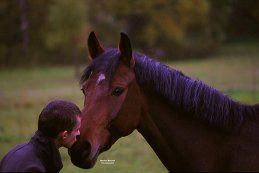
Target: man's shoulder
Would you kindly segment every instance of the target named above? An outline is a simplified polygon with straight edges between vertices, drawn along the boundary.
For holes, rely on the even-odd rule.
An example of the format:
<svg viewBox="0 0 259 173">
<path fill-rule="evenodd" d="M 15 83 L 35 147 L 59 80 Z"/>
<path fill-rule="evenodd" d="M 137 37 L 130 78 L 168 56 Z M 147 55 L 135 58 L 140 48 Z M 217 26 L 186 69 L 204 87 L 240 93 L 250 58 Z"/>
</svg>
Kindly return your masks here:
<svg viewBox="0 0 259 173">
<path fill-rule="evenodd" d="M 17 145 L 8 152 L 3 158 L 4 159 L 11 156 L 19 154 L 17 155 L 20 155 L 23 150 L 27 150 L 28 146 L 28 143 L 24 143 L 22 144 Z"/>
<path fill-rule="evenodd" d="M 22 156 L 27 157 L 28 155 L 28 154 L 33 152 L 33 147 L 29 142 L 25 142 L 27 143 L 20 144 L 16 146 L 7 153 L 5 157 L 13 157 L 15 158 L 20 157 L 24 157 Z"/>
<path fill-rule="evenodd" d="M 42 164 L 38 164 L 39 162 L 38 158 L 37 158 L 32 145 L 28 142 L 26 143 L 20 144 L 16 146 L 5 155 L 2 159 L 0 163 L 0 171 L 6 171 L 11 170 L 9 171 L 15 170 L 20 168 L 24 169 L 26 164 L 34 169 L 38 167 Z"/>
</svg>

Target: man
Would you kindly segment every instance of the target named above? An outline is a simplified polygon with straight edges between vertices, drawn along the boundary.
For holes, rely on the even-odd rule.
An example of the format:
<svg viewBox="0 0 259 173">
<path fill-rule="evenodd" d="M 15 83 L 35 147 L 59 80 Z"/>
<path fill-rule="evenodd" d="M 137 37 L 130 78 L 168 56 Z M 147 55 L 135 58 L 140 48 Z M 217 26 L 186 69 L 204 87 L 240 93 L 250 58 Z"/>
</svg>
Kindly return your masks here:
<svg viewBox="0 0 259 173">
<path fill-rule="evenodd" d="M 29 142 L 19 145 L 14 148 L 6 154 L 0 163 L 0 172 L 59 172 L 63 166 L 60 154 L 58 148 L 63 147 L 69 148 L 76 142 L 77 138 L 80 134 L 79 130 L 81 123 L 81 112 L 79 108 L 73 103 L 68 101 L 62 100 L 53 100 L 43 109 L 39 116 L 38 123 L 38 129 L 34 135 Z"/>
</svg>

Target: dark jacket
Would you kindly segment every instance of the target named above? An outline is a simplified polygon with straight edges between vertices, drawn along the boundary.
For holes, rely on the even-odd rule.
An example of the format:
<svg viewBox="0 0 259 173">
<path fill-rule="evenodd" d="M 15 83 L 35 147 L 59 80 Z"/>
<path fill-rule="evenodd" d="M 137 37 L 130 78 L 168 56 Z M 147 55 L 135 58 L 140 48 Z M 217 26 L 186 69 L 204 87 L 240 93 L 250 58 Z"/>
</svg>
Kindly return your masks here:
<svg viewBox="0 0 259 173">
<path fill-rule="evenodd" d="M 6 154 L 3 158 L 0 163 L 0 172 L 59 172 L 62 168 L 63 167 L 59 151 L 53 141 L 46 137 L 38 131 L 37 130 L 35 134 L 28 143 L 26 143 L 18 145 Z"/>
</svg>

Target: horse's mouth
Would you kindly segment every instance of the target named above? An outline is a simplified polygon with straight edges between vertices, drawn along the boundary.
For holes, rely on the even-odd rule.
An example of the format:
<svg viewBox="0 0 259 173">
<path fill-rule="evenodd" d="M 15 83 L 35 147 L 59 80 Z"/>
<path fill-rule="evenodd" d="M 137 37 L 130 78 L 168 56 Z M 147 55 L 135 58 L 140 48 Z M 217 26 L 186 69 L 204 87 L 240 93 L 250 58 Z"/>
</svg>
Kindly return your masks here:
<svg viewBox="0 0 259 173">
<path fill-rule="evenodd" d="M 110 149 L 112 144 L 109 143 L 108 145 L 97 147 L 95 151 L 94 149 L 92 152 L 90 144 L 86 143 L 83 145 L 79 147 L 81 148 L 75 148 L 78 146 L 74 145 L 69 149 L 68 148 L 68 153 L 71 159 L 71 162 L 76 166 L 84 169 L 88 169 L 92 168 L 95 164 L 99 155 L 103 152 L 108 150 L 109 149 Z"/>
<path fill-rule="evenodd" d="M 71 159 L 71 162 L 76 166 L 81 168 L 86 169 L 92 168 L 95 164 L 96 161 L 99 154 L 99 150 L 95 153 L 93 157 L 90 157 L 91 153 L 91 147 L 89 143 L 84 143 L 79 149 L 75 143 L 68 151 L 68 153 Z"/>
<path fill-rule="evenodd" d="M 86 169 L 92 168 L 95 164 L 99 155 L 103 152 L 104 152 L 110 149 L 114 142 L 114 140 L 109 140 L 107 144 L 106 145 L 93 148 L 89 142 L 85 142 L 79 146 L 76 146 L 79 144 L 75 143 L 68 151 L 68 153 L 71 159 L 71 162 L 76 166 L 81 168 Z"/>
</svg>

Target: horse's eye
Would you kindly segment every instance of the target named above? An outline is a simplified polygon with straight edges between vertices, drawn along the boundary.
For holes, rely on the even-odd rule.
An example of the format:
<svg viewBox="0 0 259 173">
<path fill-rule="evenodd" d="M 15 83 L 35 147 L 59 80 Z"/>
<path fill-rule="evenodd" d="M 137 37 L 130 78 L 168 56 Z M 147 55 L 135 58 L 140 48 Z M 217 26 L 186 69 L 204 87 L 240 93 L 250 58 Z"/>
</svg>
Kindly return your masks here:
<svg viewBox="0 0 259 173">
<path fill-rule="evenodd" d="M 117 87 L 113 90 L 112 95 L 117 96 L 121 95 L 123 93 L 124 89 L 124 88 L 121 87 Z"/>
</svg>

